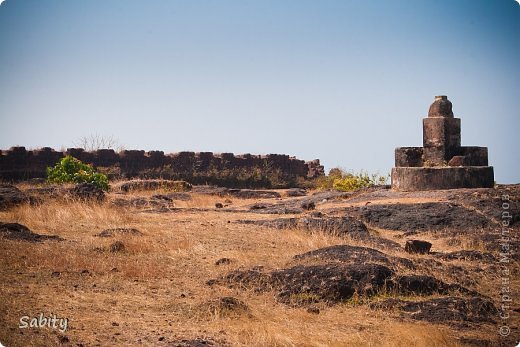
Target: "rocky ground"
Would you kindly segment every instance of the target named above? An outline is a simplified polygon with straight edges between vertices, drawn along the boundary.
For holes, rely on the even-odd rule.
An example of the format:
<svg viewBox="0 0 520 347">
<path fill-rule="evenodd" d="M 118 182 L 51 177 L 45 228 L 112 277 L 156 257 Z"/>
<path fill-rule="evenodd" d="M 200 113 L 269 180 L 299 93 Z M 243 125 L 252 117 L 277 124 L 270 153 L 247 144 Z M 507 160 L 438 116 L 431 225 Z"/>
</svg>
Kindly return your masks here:
<svg viewBox="0 0 520 347">
<path fill-rule="evenodd" d="M 517 297 L 519 286 L 518 245 L 520 185 L 500 185 L 493 189 L 467 189 L 405 193 L 380 187 L 354 192 L 290 190 L 244 190 L 155 182 L 118 182 L 107 195 L 87 185 L 67 187 L 38 184 L 0 185 L 0 255 L 1 261 L 0 340 L 5 346 L 58 345 L 80 346 L 133 345 L 182 346 L 380 346 L 513 346 L 520 340 Z M 41 313 L 69 319 L 66 332 L 50 327 L 20 329 L 21 316 L 37 317 Z"/>
</svg>

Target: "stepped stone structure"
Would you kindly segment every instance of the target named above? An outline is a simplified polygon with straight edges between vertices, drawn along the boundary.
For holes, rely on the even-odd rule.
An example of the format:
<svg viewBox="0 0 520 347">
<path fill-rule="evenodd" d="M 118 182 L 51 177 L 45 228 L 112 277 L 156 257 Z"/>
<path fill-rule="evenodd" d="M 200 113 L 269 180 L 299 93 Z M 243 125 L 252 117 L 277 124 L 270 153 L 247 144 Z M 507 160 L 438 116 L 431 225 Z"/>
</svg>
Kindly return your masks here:
<svg viewBox="0 0 520 347">
<path fill-rule="evenodd" d="M 395 166 L 392 170 L 392 189 L 406 191 L 465 188 L 490 188 L 494 186 L 494 174 L 493 167 L 488 166 L 488 152 L 486 147 L 461 147 L 461 123 L 460 118 L 454 118 L 452 110 L 452 103 L 444 96 L 436 96 L 434 101 L 429 108 L 428 117 L 423 119 L 423 147 L 403 147 L 395 149 Z"/>
</svg>

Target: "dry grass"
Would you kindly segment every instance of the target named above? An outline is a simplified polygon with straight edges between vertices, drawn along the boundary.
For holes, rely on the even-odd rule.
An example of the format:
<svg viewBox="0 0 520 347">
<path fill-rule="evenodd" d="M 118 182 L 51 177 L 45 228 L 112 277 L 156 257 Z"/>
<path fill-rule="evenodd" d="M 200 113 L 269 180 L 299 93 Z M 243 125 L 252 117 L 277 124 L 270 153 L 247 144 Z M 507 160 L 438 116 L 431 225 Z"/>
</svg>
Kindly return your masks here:
<svg viewBox="0 0 520 347">
<path fill-rule="evenodd" d="M 443 326 L 403 321 L 392 312 L 372 311 L 365 305 L 320 306 L 320 315 L 307 312 L 305 308 L 292 308 L 276 301 L 273 293 L 258 294 L 251 291 L 205 285 L 206 281 L 220 276 L 232 269 L 261 265 L 268 269 L 286 266 L 294 255 L 330 245 L 347 243 L 363 245 L 359 242 L 320 233 L 310 233 L 299 230 L 284 231 L 234 223 L 238 219 L 259 218 L 246 213 L 220 213 L 211 210 L 216 202 L 225 199 L 212 196 L 194 195 L 193 201 L 177 202 L 178 206 L 210 209 L 205 211 L 180 211 L 162 214 L 142 213 L 135 210 L 101 205 L 50 200 L 39 206 L 21 206 L 0 214 L 0 220 L 24 224 L 36 233 L 58 235 L 64 238 L 63 242 L 30 243 L 18 241 L 0 240 L 1 267 L 0 340 L 8 346 L 58 345 L 58 334 L 52 329 L 27 329 L 21 334 L 17 327 L 20 316 L 51 312 L 70 319 L 70 329 L 65 333 L 73 345 L 164 345 L 175 340 L 203 337 L 237 346 L 457 346 L 457 332 Z M 249 314 L 224 315 L 202 310 L 205 304 L 223 296 L 232 296 L 249 306 Z M 119 235 L 109 238 L 101 238 L 94 235 L 107 228 L 138 228 L 143 236 Z M 111 253 L 107 248 L 118 239 L 125 244 L 125 252 Z M 232 259 L 232 264 L 216 266 L 215 261 L 223 257 Z M 250 200 L 233 199 L 233 205 L 250 204 Z M 397 256 L 404 256 L 399 252 L 393 252 Z M 487 334 L 488 327 L 480 332 Z"/>
</svg>

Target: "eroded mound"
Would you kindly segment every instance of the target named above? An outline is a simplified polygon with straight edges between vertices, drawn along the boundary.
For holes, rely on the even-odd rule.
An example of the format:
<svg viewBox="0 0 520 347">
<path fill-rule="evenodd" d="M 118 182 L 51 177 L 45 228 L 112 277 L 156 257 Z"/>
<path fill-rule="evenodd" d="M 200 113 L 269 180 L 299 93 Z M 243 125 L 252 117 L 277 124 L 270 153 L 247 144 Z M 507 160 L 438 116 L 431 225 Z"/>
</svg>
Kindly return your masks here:
<svg viewBox="0 0 520 347">
<path fill-rule="evenodd" d="M 302 228 L 311 231 L 319 231 L 330 234 L 337 235 L 369 235 L 368 229 L 364 223 L 352 217 L 346 216 L 342 217 L 332 217 L 314 218 L 310 217 L 296 218 L 283 218 L 263 220 L 241 220 L 239 223 L 260 225 L 278 229 Z"/>
<path fill-rule="evenodd" d="M 29 202 L 30 200 L 29 196 L 22 192 L 21 190 L 14 186 L 9 184 L 0 184 L 0 210 L 4 210 L 14 206 Z"/>
<path fill-rule="evenodd" d="M 468 322 L 479 323 L 486 322 L 495 323 L 495 319 L 498 314 L 498 311 L 492 302 L 482 297 L 472 297 L 468 298 L 456 297 L 446 297 L 444 298 L 436 298 L 423 301 L 406 301 L 398 299 L 390 299 L 370 304 L 370 308 L 387 310 L 390 309 L 397 309 L 404 317 L 431 322 Z"/>
<path fill-rule="evenodd" d="M 46 240 L 52 240 L 59 241 L 64 240 L 60 237 L 55 235 L 43 235 L 35 233 L 25 226 L 21 224 L 15 223 L 6 223 L 0 222 L 0 234 L 6 238 L 12 240 L 19 240 L 31 242 L 40 242 Z"/>
<path fill-rule="evenodd" d="M 311 251 L 300 255 L 296 255 L 293 259 L 300 260 L 314 260 L 330 262 L 333 261 L 337 261 L 346 263 L 350 262 L 355 263 L 378 263 L 390 266 L 401 265 L 410 268 L 414 268 L 413 262 L 409 259 L 391 256 L 372 248 L 347 245 L 336 245 L 327 247 Z"/>
<path fill-rule="evenodd" d="M 371 204 L 362 208 L 347 208 L 346 212 L 353 215 L 357 215 L 365 222 L 376 227 L 383 229 L 402 231 L 423 231 L 440 230 L 448 228 L 470 230 L 492 227 L 496 225 L 494 221 L 478 212 L 459 205 L 445 202 L 430 202 L 432 203 L 409 204 Z"/>
<path fill-rule="evenodd" d="M 457 284 L 449 284 L 434 277 L 423 273 L 410 274 L 400 274 L 400 267 L 415 269 L 414 264 L 410 260 L 388 255 L 380 251 L 371 248 L 346 245 L 339 245 L 319 249 L 295 256 L 293 261 L 299 261 L 304 263 L 277 270 L 267 271 L 260 267 L 243 270 L 237 269 L 218 279 L 209 281 L 209 285 L 221 284 L 233 288 L 248 288 L 260 292 L 274 290 L 278 301 L 288 304 L 306 304 L 320 302 L 332 304 L 344 301 L 354 297 L 367 299 L 379 294 L 428 296 L 433 294 L 450 295 L 454 294 L 480 296 L 477 292 L 469 290 Z"/>
</svg>

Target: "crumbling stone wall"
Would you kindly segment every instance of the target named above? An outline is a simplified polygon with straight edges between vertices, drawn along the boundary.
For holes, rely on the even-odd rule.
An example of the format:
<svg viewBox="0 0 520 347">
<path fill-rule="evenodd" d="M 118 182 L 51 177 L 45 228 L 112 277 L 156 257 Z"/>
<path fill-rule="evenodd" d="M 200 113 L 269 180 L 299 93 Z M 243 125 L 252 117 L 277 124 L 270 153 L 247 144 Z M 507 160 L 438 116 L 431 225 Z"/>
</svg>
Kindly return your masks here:
<svg viewBox="0 0 520 347">
<path fill-rule="evenodd" d="M 56 151 L 51 148 L 46 147 L 36 150 L 27 150 L 23 147 L 12 147 L 11 149 L 0 151 L 0 180 L 15 181 L 46 177 L 46 168 L 55 165 L 57 161 L 67 155 L 73 156 L 86 163 L 91 164 L 100 171 L 106 173 L 111 178 L 155 178 L 178 179 L 186 180 L 194 184 L 213 184 L 232 187 L 270 188 L 277 187 L 294 187 L 309 179 L 324 175 L 324 169 L 318 160 L 307 162 L 285 155 L 276 154 L 260 155 L 224 153 L 217 154 L 210 152 L 182 152 L 170 154 L 166 154 L 162 151 L 127 150 L 119 152 L 109 149 L 102 149 L 92 152 L 87 152 L 80 148 L 69 148 L 64 152 Z"/>
</svg>

